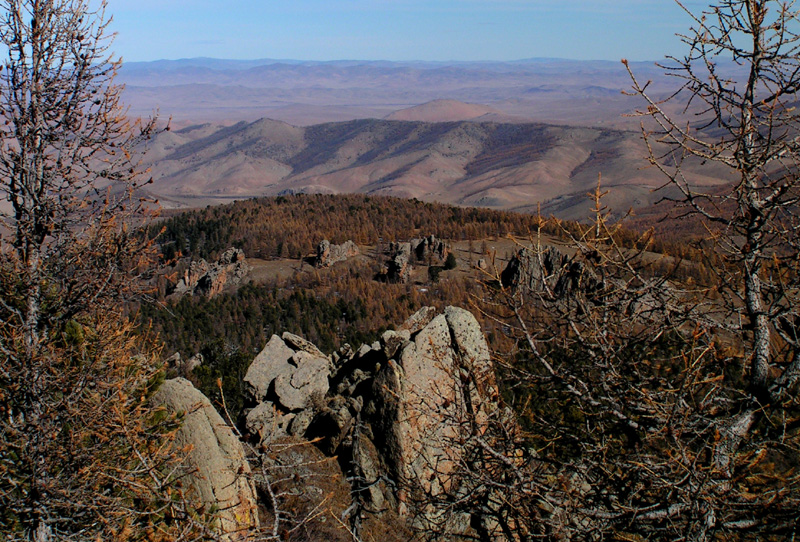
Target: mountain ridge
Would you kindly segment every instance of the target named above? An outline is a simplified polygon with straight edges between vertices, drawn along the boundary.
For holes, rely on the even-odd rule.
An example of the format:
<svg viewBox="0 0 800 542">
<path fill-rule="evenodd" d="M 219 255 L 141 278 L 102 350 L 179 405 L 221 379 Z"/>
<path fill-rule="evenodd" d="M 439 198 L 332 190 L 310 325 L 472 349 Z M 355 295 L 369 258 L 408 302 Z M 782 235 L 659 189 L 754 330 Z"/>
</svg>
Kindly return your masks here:
<svg viewBox="0 0 800 542">
<path fill-rule="evenodd" d="M 490 107 L 505 114 L 533 121 L 582 125 L 633 126 L 620 115 L 635 108 L 635 102 L 620 92 L 631 87 L 630 78 L 622 65 L 616 62 L 540 59 L 505 62 L 481 61 L 477 62 L 307 61 L 276 60 L 230 61 L 215 59 L 185 59 L 122 64 L 118 81 L 126 85 L 124 98 L 134 115 L 150 115 L 155 109 L 179 123 L 254 121 L 263 117 L 276 118 L 297 125 L 308 125 L 361 118 L 381 118 L 400 110 L 444 98 Z M 637 74 L 652 81 L 651 90 L 667 89 L 662 71 L 647 62 L 634 64 Z"/>
<path fill-rule="evenodd" d="M 619 212 L 651 204 L 660 196 L 651 192 L 663 182 L 657 171 L 642 169 L 645 150 L 636 131 L 563 126 L 540 123 L 502 123 L 477 120 L 438 122 L 362 119 L 300 127 L 272 119 L 262 119 L 251 123 L 241 122 L 231 126 L 198 125 L 157 135 L 147 156 L 154 182 L 149 191 L 165 200 L 191 206 L 251 197 L 303 193 L 357 193 L 395 196 L 460 205 L 507 209 L 532 210 L 542 203 L 544 211 L 566 218 L 585 218 L 590 206 L 586 194 L 596 186 L 598 175 L 602 173 L 605 185 L 612 188 L 611 203 Z M 686 166 L 698 184 L 717 185 L 725 180 L 710 169 L 696 170 Z"/>
</svg>

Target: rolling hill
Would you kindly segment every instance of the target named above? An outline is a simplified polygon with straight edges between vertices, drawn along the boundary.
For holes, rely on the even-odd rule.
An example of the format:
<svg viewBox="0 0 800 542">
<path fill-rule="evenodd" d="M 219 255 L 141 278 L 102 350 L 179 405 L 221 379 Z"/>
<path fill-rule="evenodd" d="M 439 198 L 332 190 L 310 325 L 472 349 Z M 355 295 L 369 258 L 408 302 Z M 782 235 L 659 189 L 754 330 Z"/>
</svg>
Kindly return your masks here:
<svg viewBox="0 0 800 542">
<path fill-rule="evenodd" d="M 385 120 L 432 122 L 450 122 L 479 119 L 484 121 L 501 119 L 509 116 L 498 110 L 491 107 L 479 104 L 471 104 L 449 99 L 439 99 L 416 106 L 396 111 L 386 116 Z"/>
<path fill-rule="evenodd" d="M 152 191 L 166 206 L 195 206 L 256 196 L 302 193 L 358 193 L 395 196 L 462 205 L 534 211 L 540 203 L 543 211 L 567 218 L 585 218 L 590 206 L 586 193 L 593 189 L 601 172 L 606 187 L 612 189 L 607 201 L 617 211 L 649 205 L 662 196 L 651 191 L 664 181 L 654 169 L 643 169 L 645 152 L 639 132 L 530 123 L 501 123 L 480 121 L 430 122 L 365 119 L 300 127 L 264 118 L 253 123 L 243 122 L 230 126 L 197 125 L 158 134 L 147 153 L 154 181 Z M 724 182 L 721 173 L 707 167 L 695 170 L 689 164 L 687 171 L 696 185 L 713 186 Z"/>
</svg>

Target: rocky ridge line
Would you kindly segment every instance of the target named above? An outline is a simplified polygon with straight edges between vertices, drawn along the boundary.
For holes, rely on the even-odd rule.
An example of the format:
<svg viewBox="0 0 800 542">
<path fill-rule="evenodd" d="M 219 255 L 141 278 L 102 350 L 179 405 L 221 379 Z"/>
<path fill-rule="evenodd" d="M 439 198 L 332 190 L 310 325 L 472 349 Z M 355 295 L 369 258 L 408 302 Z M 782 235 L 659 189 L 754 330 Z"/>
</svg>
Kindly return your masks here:
<svg viewBox="0 0 800 542">
<path fill-rule="evenodd" d="M 453 513 L 429 503 L 447 496 L 463 495 L 475 489 L 457 475 L 473 436 L 487 432 L 491 419 L 509 418 L 508 427 L 514 426 L 513 418 L 501 408 L 489 350 L 477 319 L 465 309 L 424 307 L 395 330 L 386 331 L 378 341 L 354 349 L 347 344 L 328 357 L 309 341 L 290 333 L 273 335 L 251 364 L 243 380 L 248 403 L 240 422 L 247 445 L 259 455 L 251 460 L 280 469 L 297 468 L 301 480 L 332 479 L 330 489 L 346 501 L 337 505 L 352 532 L 388 533 L 386 540 L 400 540 L 411 524 L 416 530 L 429 531 L 434 528 L 456 535 L 474 535 L 475 518 L 464 512 Z M 245 508 L 252 506 L 253 485 L 239 481 L 250 470 L 242 461 L 242 443 L 237 441 L 216 413 L 213 421 L 208 401 L 183 378 L 166 382 L 158 396 L 174 410 L 190 410 L 193 403 L 199 404 L 205 421 L 199 423 L 188 415 L 182 438 L 201 454 L 195 461 L 200 479 L 196 482 L 204 497 L 224 503 L 234 515 L 244 513 L 226 492 L 232 491 Z M 319 507 L 325 492 L 300 483 L 291 491 Z M 269 450 L 298 451 L 315 444 L 289 467 L 290 459 L 270 457 Z M 216 446 L 208 435 L 215 430 L 221 433 Z M 207 452 L 217 454 L 213 460 L 203 460 Z M 489 533 L 492 526 L 481 525 Z"/>
<path fill-rule="evenodd" d="M 463 428 L 484 425 L 490 413 L 498 409 L 498 394 L 486 341 L 474 316 L 466 310 L 449 306 L 441 313 L 428 306 L 411 317 L 396 331 L 386 331 L 378 342 L 354 350 L 347 345 L 329 357 L 292 334 L 274 335 L 251 365 L 244 380 L 252 404 L 245 417 L 245 427 L 256 443 L 288 437 L 314 440 L 325 455 L 338 457 L 345 477 L 354 481 L 359 507 L 374 513 L 390 508 L 413 520 L 423 529 L 426 522 L 438 522 L 437 511 L 420 509 L 417 503 L 422 495 L 438 495 L 453 490 L 448 481 L 463 452 L 456 443 L 464 440 Z M 468 530 L 469 518 L 461 518 L 458 530 Z"/>
</svg>

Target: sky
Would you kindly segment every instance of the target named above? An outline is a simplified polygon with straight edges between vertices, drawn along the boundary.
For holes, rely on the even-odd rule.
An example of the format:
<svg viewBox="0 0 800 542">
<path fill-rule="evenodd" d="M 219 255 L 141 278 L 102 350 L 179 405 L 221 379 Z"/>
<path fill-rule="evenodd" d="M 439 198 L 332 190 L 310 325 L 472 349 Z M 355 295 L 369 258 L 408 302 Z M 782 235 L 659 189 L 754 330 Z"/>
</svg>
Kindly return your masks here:
<svg viewBox="0 0 800 542">
<path fill-rule="evenodd" d="M 118 33 L 112 49 L 127 62 L 202 57 L 237 59 L 356 60 L 423 60 L 427 61 L 512 60 L 541 57 L 589 60 L 655 60 L 684 51 L 675 34 L 686 30 L 692 21 L 673 0 L 226 0 L 109 0 L 109 10 L 113 17 L 112 29 Z M 687 7 L 698 12 L 708 4 L 703 0 L 684 0 Z"/>
</svg>

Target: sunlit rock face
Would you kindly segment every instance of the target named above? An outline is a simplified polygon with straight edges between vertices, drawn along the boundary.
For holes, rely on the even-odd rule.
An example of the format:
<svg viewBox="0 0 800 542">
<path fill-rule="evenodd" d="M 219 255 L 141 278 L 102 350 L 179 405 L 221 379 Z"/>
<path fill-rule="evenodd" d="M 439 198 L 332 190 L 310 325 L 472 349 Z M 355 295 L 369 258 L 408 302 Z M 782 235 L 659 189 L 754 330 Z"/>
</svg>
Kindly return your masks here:
<svg viewBox="0 0 800 542">
<path fill-rule="evenodd" d="M 426 521 L 439 521 L 434 512 L 418 504 L 425 497 L 453 491 L 453 475 L 462 456 L 466 439 L 484 431 L 488 415 L 498 407 L 497 390 L 487 345 L 475 317 L 465 310 L 451 306 L 440 312 L 429 306 L 417 312 L 396 330 L 385 332 L 379 341 L 355 350 L 347 344 L 329 358 L 309 343 L 293 335 L 273 336 L 248 370 L 245 380 L 252 408 L 246 411 L 246 428 L 254 441 L 263 442 L 292 436 L 313 440 L 324 454 L 338 458 L 345 476 L 353 481 L 355 492 L 365 507 L 374 512 L 390 508 L 424 526 Z M 469 517 L 455 517 L 450 520 L 462 522 L 454 531 L 466 531 L 469 527 Z"/>
<path fill-rule="evenodd" d="M 248 275 L 250 268 L 246 262 L 244 252 L 235 248 L 228 248 L 220 257 L 217 262 L 210 264 L 204 259 L 191 262 L 183 277 L 179 279 L 172 292 L 179 295 L 188 294 L 202 295 L 211 298 L 222 292 L 226 287 L 240 284 Z"/>
<path fill-rule="evenodd" d="M 250 478 L 250 470 L 242 444 L 212 405 L 209 400 L 186 379 L 177 378 L 165 381 L 153 398 L 156 402 L 165 406 L 169 412 L 182 414 L 182 424 L 176 436 L 179 443 L 188 450 L 186 461 L 186 476 L 193 495 L 205 504 L 208 510 L 215 510 L 216 518 L 215 524 L 225 541 L 233 542 L 246 539 L 248 530 L 258 528 L 257 503 L 256 493 Z"/>
</svg>

